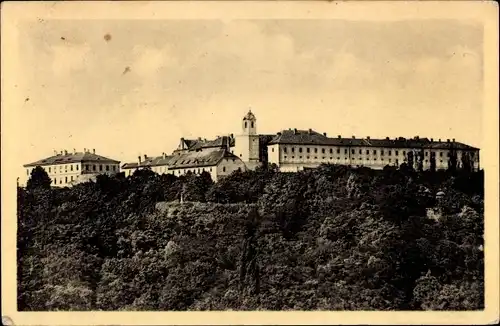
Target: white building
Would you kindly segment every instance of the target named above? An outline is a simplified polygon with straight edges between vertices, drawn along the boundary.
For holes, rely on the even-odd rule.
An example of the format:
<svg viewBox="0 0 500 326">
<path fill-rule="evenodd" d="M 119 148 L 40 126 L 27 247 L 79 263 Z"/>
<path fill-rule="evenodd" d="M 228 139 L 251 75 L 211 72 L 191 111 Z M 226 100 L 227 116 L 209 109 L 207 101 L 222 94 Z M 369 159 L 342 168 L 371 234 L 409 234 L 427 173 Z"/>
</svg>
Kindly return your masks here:
<svg viewBox="0 0 500 326">
<path fill-rule="evenodd" d="M 83 153 L 74 151 L 71 153 L 65 150 L 47 158 L 31 163 L 24 165 L 26 169 L 26 180 L 28 180 L 33 169 L 37 166 L 42 167 L 47 173 L 52 181 L 51 185 L 59 187 L 71 186 L 81 182 L 92 180 L 99 174 L 106 174 L 111 175 L 120 172 L 120 162 L 100 155 L 96 154 L 94 149 L 91 153 L 90 150 L 84 149 Z"/>
</svg>

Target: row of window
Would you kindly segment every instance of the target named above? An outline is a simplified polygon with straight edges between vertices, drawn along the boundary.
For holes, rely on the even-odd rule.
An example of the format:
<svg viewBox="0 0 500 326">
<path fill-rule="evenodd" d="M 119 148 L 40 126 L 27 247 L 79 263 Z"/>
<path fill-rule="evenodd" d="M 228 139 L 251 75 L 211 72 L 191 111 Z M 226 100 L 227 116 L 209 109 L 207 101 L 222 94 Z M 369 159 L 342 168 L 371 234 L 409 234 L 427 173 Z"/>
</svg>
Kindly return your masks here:
<svg viewBox="0 0 500 326">
<path fill-rule="evenodd" d="M 117 170 L 117 166 L 115 165 L 95 165 L 87 164 L 83 167 L 85 171 L 98 171 L 96 170 L 102 171 L 104 170 L 109 172 L 110 171 L 116 172 Z M 64 165 L 64 173 L 67 173 L 69 168 L 69 172 L 74 171 L 79 171 L 79 166 L 80 165 L 76 164 L 75 165 L 71 164 L 72 165 Z M 48 173 L 51 174 L 57 174 L 57 167 L 50 167 L 49 165 L 48 169 Z M 63 173 L 63 165 L 59 165 L 59 173 Z M 30 173 L 30 169 L 27 169 L 27 175 L 31 174 Z"/>
<path fill-rule="evenodd" d="M 97 171 L 101 172 L 105 170 L 107 172 L 111 171 L 116 172 L 117 170 L 117 166 L 115 165 L 105 165 L 99 164 L 101 165 L 91 164 L 85 164 L 84 166 L 84 170 L 87 171 Z"/>
<path fill-rule="evenodd" d="M 307 161 L 308 160 L 312 158 L 310 156 L 306 156 Z M 388 160 L 391 164 L 392 160 L 393 159 L 389 158 Z M 298 158 L 303 160 L 303 156 L 299 156 Z M 312 159 L 316 160 L 319 158 L 316 156 Z M 364 159 L 360 157 L 358 161 L 362 161 Z M 327 159 L 326 157 L 322 157 L 322 160 L 326 160 Z M 346 157 L 345 156 L 344 160 L 348 160 L 350 158 Z M 424 163 L 429 163 L 429 160 L 425 160 Z M 341 157 L 337 157 L 336 160 L 339 161 Z M 291 159 L 295 159 L 295 156 L 291 156 Z M 377 158 L 373 158 L 373 161 L 377 161 Z M 400 161 L 397 159 L 394 161 L 397 163 Z M 330 160 L 333 160 L 333 157 L 329 157 Z M 381 158 L 381 161 L 384 162 L 384 158 Z M 285 156 L 284 157 L 285 160 L 289 157 Z M 443 163 L 443 160 L 440 160 L 440 163 Z M 366 158 L 366 160 L 370 160 L 370 158 Z M 355 158 L 352 158 L 352 160 L 355 160 Z"/>
<path fill-rule="evenodd" d="M 283 153 L 288 153 L 288 149 L 287 147 L 283 147 Z M 323 154 L 327 153 L 325 148 L 321 148 L 321 153 Z M 384 157 L 385 151 L 385 150 L 380 150 L 380 155 Z M 392 155 L 392 150 L 387 150 L 388 157 Z M 311 148 L 307 147 L 306 148 L 306 153 L 310 153 L 311 152 Z M 303 148 L 299 147 L 297 152 L 302 153 L 303 152 Z M 295 153 L 295 147 L 291 147 L 291 153 Z M 337 154 L 340 154 L 341 150 L 340 148 L 337 148 L 336 151 Z M 399 154 L 399 150 L 394 150 L 396 156 L 400 155 Z M 355 149 L 351 149 L 351 154 L 355 154 L 356 150 Z M 363 150 L 359 149 L 358 151 L 361 156 L 363 154 Z M 368 155 L 370 154 L 370 150 L 365 150 L 365 154 Z M 377 150 L 372 150 L 373 155 L 377 155 Z M 318 148 L 312 148 L 314 149 L 314 153 L 318 153 Z M 330 154 L 333 154 L 333 148 L 330 148 L 329 151 Z M 344 149 L 344 154 L 348 154 L 348 149 Z M 443 156 L 443 152 L 439 152 L 439 156 L 441 157 Z M 406 155 L 406 151 L 402 151 L 402 155 Z M 425 152 L 425 156 L 429 156 L 428 155 L 429 152 Z M 274 152 L 274 146 L 271 151 Z M 449 158 L 449 153 L 447 153 L 447 154 Z M 432 154 L 434 152 L 431 152 L 431 156 Z"/>
<path fill-rule="evenodd" d="M 52 183 L 55 185 L 57 185 L 58 183 L 57 181 L 59 180 L 59 184 L 62 184 L 63 184 L 63 179 L 64 181 L 64 184 L 66 184 L 68 183 L 68 176 L 67 176 L 65 177 L 64 178 L 64 179 L 62 177 L 60 179 L 54 178 L 53 177 Z M 70 176 L 69 182 L 73 182 L 74 180 L 74 176 Z"/>
</svg>

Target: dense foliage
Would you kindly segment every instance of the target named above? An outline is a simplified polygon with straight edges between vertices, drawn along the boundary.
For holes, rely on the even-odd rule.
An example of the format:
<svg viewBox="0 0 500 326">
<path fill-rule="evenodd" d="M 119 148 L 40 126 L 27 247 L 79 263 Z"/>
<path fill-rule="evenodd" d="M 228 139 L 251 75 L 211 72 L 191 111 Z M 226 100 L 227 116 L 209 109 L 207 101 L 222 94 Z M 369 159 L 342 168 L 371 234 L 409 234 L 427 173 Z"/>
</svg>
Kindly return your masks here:
<svg viewBox="0 0 500 326">
<path fill-rule="evenodd" d="M 390 168 L 379 171 L 363 168 L 355 169 L 343 166 L 325 165 L 317 169 L 294 173 L 281 173 L 272 168 L 248 172 L 237 172 L 215 184 L 208 174 L 180 176 L 160 175 L 144 169 L 126 178 L 122 174 L 115 177 L 100 176 L 96 181 L 62 189 L 49 189 L 43 181 L 31 182 L 29 189 L 18 188 L 18 308 L 25 311 L 48 310 L 283 310 L 291 309 L 354 310 L 416 309 L 421 310 L 470 310 L 484 308 L 483 209 L 483 172 L 397 170 Z"/>
</svg>

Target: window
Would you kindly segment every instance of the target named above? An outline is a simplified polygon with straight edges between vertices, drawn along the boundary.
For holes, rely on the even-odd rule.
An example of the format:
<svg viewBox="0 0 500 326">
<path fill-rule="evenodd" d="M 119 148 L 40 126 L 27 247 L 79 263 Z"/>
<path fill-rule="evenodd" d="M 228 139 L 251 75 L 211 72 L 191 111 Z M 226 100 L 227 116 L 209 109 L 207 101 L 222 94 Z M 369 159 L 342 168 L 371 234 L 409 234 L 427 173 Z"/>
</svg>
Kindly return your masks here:
<svg viewBox="0 0 500 326">
<path fill-rule="evenodd" d="M 440 152 L 440 157 L 444 156 L 443 155 L 443 152 Z"/>
<path fill-rule="evenodd" d="M 325 160 L 325 157 L 322 157 L 323 160 Z"/>
<path fill-rule="evenodd" d="M 57 179 L 55 178 L 54 177 L 53 184 L 57 184 Z"/>
<path fill-rule="evenodd" d="M 247 122 L 245 120 L 244 127 L 247 128 Z"/>
<path fill-rule="evenodd" d="M 337 149 L 337 154 L 340 154 L 340 149 Z"/>
<path fill-rule="evenodd" d="M 355 150 L 353 148 L 351 151 L 351 154 L 355 154 Z"/>
<path fill-rule="evenodd" d="M 85 165 L 85 170 L 88 171 L 90 170 L 90 166 L 89 165 Z"/>
<path fill-rule="evenodd" d="M 254 128 L 254 122 L 251 122 L 251 128 Z"/>
<path fill-rule="evenodd" d="M 391 163 L 391 158 L 389 158 L 389 163 Z"/>
<path fill-rule="evenodd" d="M 295 151 L 295 148 L 293 146 L 291 149 L 292 153 L 296 152 Z"/>
<path fill-rule="evenodd" d="M 96 171 L 96 165 L 93 165 L 93 171 Z"/>
<path fill-rule="evenodd" d="M 307 156 L 307 160 L 308 159 L 311 157 Z"/>
<path fill-rule="evenodd" d="M 224 173 L 226 171 L 226 167 L 224 166 L 222 170 L 223 170 Z"/>
<path fill-rule="evenodd" d="M 103 171 L 103 165 L 99 165 L 99 171 Z"/>
<path fill-rule="evenodd" d="M 396 156 L 399 155 L 397 150 L 396 149 L 395 154 Z"/>
<path fill-rule="evenodd" d="M 317 156 L 315 156 L 314 159 L 317 159 Z"/>
<path fill-rule="evenodd" d="M 287 153 L 287 149 L 285 146 L 283 149 L 284 154 L 285 153 Z"/>
<path fill-rule="evenodd" d="M 384 150 L 381 150 L 381 154 L 383 157 L 384 153 Z"/>
<path fill-rule="evenodd" d="M 403 151 L 403 155 L 406 155 L 406 153 L 407 152 Z"/>
<path fill-rule="evenodd" d="M 325 149 L 323 147 L 322 151 L 323 155 L 325 153 Z"/>
<path fill-rule="evenodd" d="M 299 148 L 299 153 L 302 153 L 302 148 Z"/>
<path fill-rule="evenodd" d="M 317 148 L 314 148 L 314 153 L 317 153 Z"/>
<path fill-rule="evenodd" d="M 362 150 L 360 148 L 359 153 L 360 154 L 362 154 Z"/>
<path fill-rule="evenodd" d="M 73 181 L 73 177 L 72 175 L 70 179 L 71 181 L 72 183 Z"/>
<path fill-rule="evenodd" d="M 348 154 L 348 150 L 346 148 L 344 151 L 345 154 Z M 347 158 L 346 157 L 346 159 L 347 159 Z"/>
<path fill-rule="evenodd" d="M 302 159 L 302 156 L 300 156 L 299 159 Z"/>
<path fill-rule="evenodd" d="M 391 156 L 391 150 L 389 150 L 388 153 L 389 156 Z"/>
<path fill-rule="evenodd" d="M 274 152 L 274 147 L 272 147 L 272 152 Z"/>
<path fill-rule="evenodd" d="M 329 151 L 331 155 L 333 153 L 333 149 L 329 148 L 331 149 Z"/>
<path fill-rule="evenodd" d="M 373 150 L 373 154 L 376 155 L 377 153 L 377 151 L 375 150 Z"/>
<path fill-rule="evenodd" d="M 294 156 L 292 156 L 292 159 L 294 159 Z"/>
<path fill-rule="evenodd" d="M 73 171 L 73 165 L 70 165 L 70 170 Z"/>
<path fill-rule="evenodd" d="M 80 170 L 79 169 L 78 163 L 76 166 L 76 171 Z"/>
<path fill-rule="evenodd" d="M 69 182 L 68 181 L 67 175 L 65 178 L 65 183 Z"/>
<path fill-rule="evenodd" d="M 109 165 L 106 165 L 106 171 L 109 171 L 110 169 Z"/>
<path fill-rule="evenodd" d="M 284 156 L 284 159 L 287 159 L 287 156 Z"/>
<path fill-rule="evenodd" d="M 113 172 L 114 171 L 116 171 L 116 167 L 114 164 L 112 167 Z M 163 169 L 166 171 L 166 168 Z"/>
<path fill-rule="evenodd" d="M 51 167 L 48 168 L 50 174 L 51 171 Z"/>
<path fill-rule="evenodd" d="M 369 150 L 366 150 L 366 154 L 369 155 Z"/>
<path fill-rule="evenodd" d="M 310 153 L 310 148 L 306 148 L 306 152 L 309 153 Z"/>
</svg>

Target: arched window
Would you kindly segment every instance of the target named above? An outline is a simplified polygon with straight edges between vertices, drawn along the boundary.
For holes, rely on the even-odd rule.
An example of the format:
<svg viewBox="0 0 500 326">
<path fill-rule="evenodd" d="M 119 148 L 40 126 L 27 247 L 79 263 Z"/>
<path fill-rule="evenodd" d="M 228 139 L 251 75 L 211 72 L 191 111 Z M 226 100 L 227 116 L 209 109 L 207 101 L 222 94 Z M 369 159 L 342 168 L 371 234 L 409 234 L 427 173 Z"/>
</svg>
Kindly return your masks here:
<svg viewBox="0 0 500 326">
<path fill-rule="evenodd" d="M 254 122 L 252 120 L 251 124 L 251 128 L 254 128 Z"/>
<path fill-rule="evenodd" d="M 247 128 L 247 122 L 245 120 L 244 127 Z"/>
</svg>

